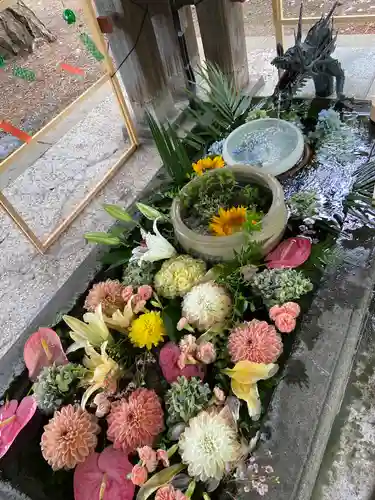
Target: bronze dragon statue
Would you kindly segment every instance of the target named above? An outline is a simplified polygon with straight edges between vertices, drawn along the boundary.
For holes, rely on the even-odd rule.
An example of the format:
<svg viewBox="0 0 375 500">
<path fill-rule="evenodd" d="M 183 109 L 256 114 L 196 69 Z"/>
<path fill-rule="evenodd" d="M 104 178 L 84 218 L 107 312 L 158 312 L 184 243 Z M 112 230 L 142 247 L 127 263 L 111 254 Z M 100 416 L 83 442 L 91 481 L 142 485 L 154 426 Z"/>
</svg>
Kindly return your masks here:
<svg viewBox="0 0 375 500">
<path fill-rule="evenodd" d="M 338 98 L 342 100 L 345 78 L 344 72 L 339 61 L 331 57 L 336 47 L 337 33 L 333 27 L 333 13 L 339 4 L 337 0 L 326 17 L 322 16 L 309 31 L 304 41 L 302 41 L 302 29 L 303 1 L 301 4 L 297 34 L 295 34 L 295 45 L 284 53 L 282 45 L 278 44 L 277 51 L 278 55 L 273 59 L 272 64 L 282 72 L 273 94 L 274 99 L 286 102 L 290 101 L 297 90 L 304 86 L 309 78 L 313 79 L 317 97 L 327 97 L 333 93 L 333 79 L 336 78 L 336 93 Z"/>
</svg>

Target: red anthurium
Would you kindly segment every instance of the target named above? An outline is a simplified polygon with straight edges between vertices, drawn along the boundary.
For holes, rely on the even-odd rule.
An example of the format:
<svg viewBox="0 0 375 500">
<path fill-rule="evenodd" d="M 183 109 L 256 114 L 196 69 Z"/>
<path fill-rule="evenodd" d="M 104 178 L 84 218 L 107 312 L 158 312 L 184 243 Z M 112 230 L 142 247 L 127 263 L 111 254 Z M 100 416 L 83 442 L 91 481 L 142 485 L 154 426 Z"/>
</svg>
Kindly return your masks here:
<svg viewBox="0 0 375 500">
<path fill-rule="evenodd" d="M 272 252 L 267 255 L 266 259 L 268 268 L 296 268 L 303 264 L 309 257 L 311 253 L 311 243 L 310 239 L 303 237 L 294 237 L 283 241 Z"/>
<path fill-rule="evenodd" d="M 0 407 L 0 459 L 4 456 L 20 432 L 32 418 L 37 408 L 36 400 L 31 396 L 27 396 L 19 403 L 15 400 L 9 401 Z"/>
<path fill-rule="evenodd" d="M 92 453 L 85 461 L 76 467 L 74 475 L 74 496 L 75 500 L 91 500 L 95 499 L 106 500 L 132 500 L 133 498 L 135 487 L 131 481 L 127 476 L 132 470 L 132 465 L 129 461 L 127 455 L 121 451 L 116 450 L 111 446 L 105 449 L 102 453 Z"/>
<path fill-rule="evenodd" d="M 64 351 L 59 337 L 53 329 L 45 328 L 40 328 L 39 330 L 31 335 L 25 344 L 24 349 L 24 361 L 29 372 L 29 378 L 34 381 L 45 366 L 50 366 L 54 363 L 57 365 L 63 365 L 69 363 Z"/>
</svg>

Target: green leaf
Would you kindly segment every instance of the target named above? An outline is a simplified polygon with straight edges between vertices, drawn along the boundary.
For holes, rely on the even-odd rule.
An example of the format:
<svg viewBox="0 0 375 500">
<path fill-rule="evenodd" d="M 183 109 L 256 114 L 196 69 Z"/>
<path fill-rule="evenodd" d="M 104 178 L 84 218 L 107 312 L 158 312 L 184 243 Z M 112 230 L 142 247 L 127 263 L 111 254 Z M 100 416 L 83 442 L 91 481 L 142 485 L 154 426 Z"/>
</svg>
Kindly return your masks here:
<svg viewBox="0 0 375 500">
<path fill-rule="evenodd" d="M 181 313 L 180 304 L 177 304 L 172 301 L 171 300 L 167 307 L 164 308 L 162 312 L 162 319 L 163 319 L 167 334 L 170 340 L 174 342 L 178 341 L 181 335 L 177 328 L 177 324 L 181 317 Z"/>
<path fill-rule="evenodd" d="M 103 207 L 108 214 L 112 217 L 118 220 L 125 222 L 134 222 L 133 219 L 127 211 L 116 205 L 112 205 L 106 204 L 107 205 L 103 205 Z"/>
<path fill-rule="evenodd" d="M 155 208 L 142 203 L 136 203 L 136 205 L 139 211 L 149 220 L 153 221 L 155 220 L 163 217 L 163 214 Z"/>
<path fill-rule="evenodd" d="M 125 249 L 121 249 L 114 251 L 110 251 L 103 255 L 101 259 L 101 262 L 108 265 L 116 263 L 120 261 L 121 260 L 125 260 L 126 263 L 129 260 L 131 252 L 129 248 L 123 248 Z"/>
<path fill-rule="evenodd" d="M 167 468 L 152 476 L 140 489 L 137 495 L 136 500 L 146 500 L 157 490 L 161 487 L 166 485 L 170 483 L 176 475 L 186 468 L 186 465 L 180 463 Z"/>
<path fill-rule="evenodd" d="M 121 244 L 122 243 L 120 239 L 118 237 L 110 236 L 107 233 L 95 232 L 84 233 L 84 237 L 87 241 L 101 244 L 112 245 L 116 246 Z"/>
</svg>

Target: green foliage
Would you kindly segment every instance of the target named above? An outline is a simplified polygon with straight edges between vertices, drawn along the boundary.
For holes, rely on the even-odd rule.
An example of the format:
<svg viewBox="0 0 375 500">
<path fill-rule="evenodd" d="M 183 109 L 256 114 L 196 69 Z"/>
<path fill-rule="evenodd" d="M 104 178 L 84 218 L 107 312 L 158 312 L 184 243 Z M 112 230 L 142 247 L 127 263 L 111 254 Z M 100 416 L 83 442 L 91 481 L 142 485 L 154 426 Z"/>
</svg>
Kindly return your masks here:
<svg viewBox="0 0 375 500">
<path fill-rule="evenodd" d="M 310 279 L 306 278 L 303 273 L 294 269 L 266 269 L 260 273 L 258 273 L 249 281 L 252 289 L 256 295 L 260 296 L 267 307 L 271 307 L 277 304 L 281 305 L 286 302 L 296 300 L 313 289 Z"/>
<path fill-rule="evenodd" d="M 139 266 L 138 262 L 132 261 L 127 264 L 124 268 L 122 280 L 122 284 L 126 286 L 130 285 L 134 287 L 138 287 L 144 285 L 152 285 L 154 276 L 155 269 L 155 265 L 153 263 L 144 261 Z"/>
<path fill-rule="evenodd" d="M 151 114 L 147 112 L 146 115 L 151 132 L 164 166 L 172 180 L 178 185 L 184 184 L 192 170 L 192 164 L 186 151 L 182 141 L 170 124 L 165 125 L 159 124 Z"/>
<path fill-rule="evenodd" d="M 287 203 L 291 216 L 302 219 L 306 218 L 310 218 L 316 216 L 318 212 L 318 208 L 319 204 L 318 197 L 315 191 L 309 191 L 305 192 L 298 192 L 291 196 Z"/>
<path fill-rule="evenodd" d="M 88 371 L 81 365 L 69 363 L 68 364 L 59 366 L 52 365 L 43 369 L 33 386 L 34 395 L 39 409 L 50 415 L 60 407 L 75 394 L 79 382 L 85 375 Z"/>
<path fill-rule="evenodd" d="M 182 376 L 178 378 L 176 382 L 172 383 L 171 387 L 166 394 L 165 401 L 168 415 L 167 420 L 167 424 L 170 426 L 182 422 L 188 423 L 189 420 L 195 416 L 207 405 L 209 400 L 211 397 L 211 391 L 208 384 L 204 384 L 199 378 L 195 377 L 188 379 Z"/>
<path fill-rule="evenodd" d="M 255 210 L 247 210 L 246 216 L 246 220 L 242 227 L 244 231 L 248 234 L 259 231 L 262 229 L 262 222 L 261 222 L 264 215 L 262 212 L 258 212 Z"/>
<path fill-rule="evenodd" d="M 375 160 L 370 160 L 358 169 L 355 176 L 355 181 L 352 190 L 347 197 L 345 202 L 346 208 L 349 213 L 363 222 L 366 226 L 373 227 L 375 226 L 375 203 L 374 199 L 375 185 Z"/>
</svg>

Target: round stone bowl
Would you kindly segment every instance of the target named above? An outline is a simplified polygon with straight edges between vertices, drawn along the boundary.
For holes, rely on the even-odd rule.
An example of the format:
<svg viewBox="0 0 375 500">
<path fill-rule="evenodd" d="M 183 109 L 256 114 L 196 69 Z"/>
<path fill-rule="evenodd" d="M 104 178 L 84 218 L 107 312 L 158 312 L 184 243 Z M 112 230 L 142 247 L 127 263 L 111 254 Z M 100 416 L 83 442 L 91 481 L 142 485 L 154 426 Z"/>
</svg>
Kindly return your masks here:
<svg viewBox="0 0 375 500">
<path fill-rule="evenodd" d="M 264 255 L 268 254 L 282 239 L 287 223 L 287 211 L 284 199 L 284 192 L 279 182 L 272 176 L 252 167 L 240 165 L 235 165 L 231 167 L 225 167 L 233 172 L 237 181 L 244 186 L 248 184 L 258 185 L 269 190 L 272 195 L 272 201 L 269 210 L 262 219 L 262 230 L 252 233 L 251 239 L 262 244 L 262 251 Z M 240 251 L 246 244 L 248 236 L 241 232 L 228 236 L 212 236 L 200 234 L 190 229 L 182 220 L 180 199 L 176 197 L 172 203 L 171 212 L 171 217 L 176 237 L 180 244 L 187 253 L 212 263 L 233 260 L 235 251 Z M 202 177 L 197 176 L 182 189 L 183 193 L 193 183 L 201 182 Z M 204 176 L 214 174 L 215 170 L 204 173 Z"/>
<path fill-rule="evenodd" d="M 277 176 L 287 171 L 296 165 L 302 157 L 304 153 L 304 140 L 302 132 L 293 124 L 284 120 L 272 118 L 253 120 L 235 129 L 227 138 L 223 147 L 223 157 L 226 164 L 230 166 L 239 164 L 248 165 L 261 169 L 262 172 Z"/>
</svg>

